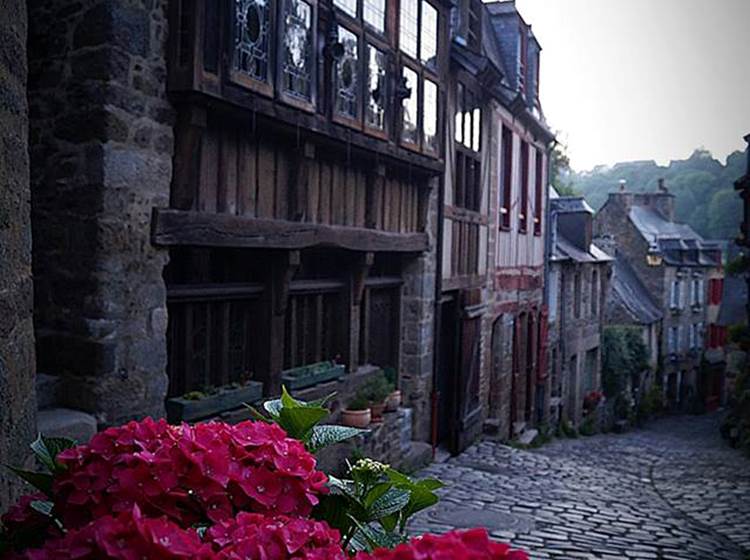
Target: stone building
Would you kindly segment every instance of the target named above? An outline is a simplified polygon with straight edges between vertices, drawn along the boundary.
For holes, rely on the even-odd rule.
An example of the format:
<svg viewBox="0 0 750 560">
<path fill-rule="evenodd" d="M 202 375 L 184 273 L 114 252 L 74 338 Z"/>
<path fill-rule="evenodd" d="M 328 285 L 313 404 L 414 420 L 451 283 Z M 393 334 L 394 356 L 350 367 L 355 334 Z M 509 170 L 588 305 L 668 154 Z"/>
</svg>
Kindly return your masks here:
<svg viewBox="0 0 750 560">
<path fill-rule="evenodd" d="M 543 309 L 542 299 L 547 167 L 552 135 L 542 117 L 538 94 L 539 44 L 512 2 L 483 3 L 475 0 L 460 2 L 452 31 L 450 84 L 447 97 L 445 186 L 440 218 L 442 240 L 439 278 L 440 304 L 436 376 L 438 393 L 436 439 L 454 451 L 462 449 L 486 427 L 508 439 L 521 430 L 526 422 L 534 422 L 535 392 L 538 383 Z"/>
<path fill-rule="evenodd" d="M 595 235 L 608 235 L 614 239 L 618 257 L 626 261 L 655 300 L 663 316 L 663 323 L 660 347 L 659 382 L 670 405 L 676 408 L 684 408 L 697 399 L 705 397 L 704 381 L 700 375 L 703 358 L 708 319 L 707 293 L 710 278 L 721 266 L 721 255 L 718 246 L 707 242 L 691 228 L 674 220 L 674 196 L 661 182 L 658 191 L 645 193 L 628 192 L 623 185 L 619 191 L 610 193 L 608 200 L 595 217 Z"/>
<path fill-rule="evenodd" d="M 0 464 L 28 465 L 28 445 L 35 436 L 36 407 L 34 386 L 35 372 L 35 359 L 32 314 L 32 289 L 30 201 L 28 143 L 28 111 L 26 95 L 27 68 L 26 57 L 27 13 L 25 0 L 10 0 L 0 4 Z M 7 469 L 0 467 L 0 512 L 15 498 L 18 487 Z"/>
<path fill-rule="evenodd" d="M 547 292 L 549 331 L 549 374 L 547 385 L 550 397 L 549 405 L 544 417 L 554 423 L 562 420 L 578 426 L 583 416 L 583 405 L 586 395 L 602 389 L 601 370 L 601 337 L 607 310 L 607 303 L 613 259 L 593 242 L 593 211 L 582 197 L 558 197 L 553 193 L 550 202 L 551 253 Z"/>
<path fill-rule="evenodd" d="M 610 250 L 615 259 L 613 264 L 610 294 L 606 303 L 606 312 L 605 325 L 610 326 L 629 326 L 638 328 L 641 333 L 643 342 L 648 353 L 649 372 L 638 381 L 637 387 L 642 395 L 648 390 L 655 381 L 655 375 L 660 363 L 660 342 L 662 335 L 663 313 L 657 303 L 653 298 L 626 259 L 612 247 Z M 603 242 L 599 243 L 606 251 L 607 245 Z"/>
<path fill-rule="evenodd" d="M 347 376 L 326 386 L 340 391 L 339 407 L 378 369 L 393 368 L 412 414 L 404 414 L 414 439 L 430 440 L 437 254 L 437 204 L 444 167 L 444 122 L 449 50 L 449 6 L 443 1 L 338 0 L 321 5 L 313 0 L 270 1 L 162 0 L 144 3 L 127 0 L 29 1 L 29 120 L 25 104 L 25 4 L 2 4 L 3 45 L 13 66 L 2 67 L 3 176 L 13 188 L 0 194 L 2 249 L 12 248 L 2 263 L 2 308 L 10 310 L 0 320 L 0 394 L 11 406 L 3 407 L 2 462 L 17 463 L 35 429 L 34 378 L 39 388 L 43 430 L 88 437 L 93 429 L 165 412 L 165 400 L 257 380 L 266 395 L 278 394 L 283 373 L 322 361 L 345 366 Z M 34 319 L 38 368 L 34 367 L 29 215 L 33 226 Z M 31 160 L 30 207 L 26 133 Z"/>
</svg>

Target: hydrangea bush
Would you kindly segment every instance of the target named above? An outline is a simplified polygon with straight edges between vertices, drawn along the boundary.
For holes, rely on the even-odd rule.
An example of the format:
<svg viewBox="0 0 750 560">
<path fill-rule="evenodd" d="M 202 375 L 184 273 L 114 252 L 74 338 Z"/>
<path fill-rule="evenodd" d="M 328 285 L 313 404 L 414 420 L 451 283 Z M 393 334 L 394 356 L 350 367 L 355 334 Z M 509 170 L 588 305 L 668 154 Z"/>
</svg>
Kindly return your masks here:
<svg viewBox="0 0 750 560">
<path fill-rule="evenodd" d="M 491 541 L 484 530 L 451 533 L 438 537 L 429 535 L 407 542 L 405 528 L 408 517 L 438 501 L 433 491 L 442 484 L 433 480 L 416 481 L 375 461 L 363 460 L 350 467 L 351 480 L 330 477 L 318 470 L 312 450 L 357 434 L 348 429 L 320 425 L 322 404 L 297 402 L 284 392 L 284 398 L 266 404 L 266 421 L 248 421 L 234 425 L 218 422 L 176 426 L 150 419 L 104 430 L 85 445 L 75 446 L 66 440 L 39 438 L 31 447 L 50 473 L 16 472 L 43 492 L 25 496 L 2 517 L 0 556 L 3 560 L 90 560 L 106 558 L 128 560 L 194 558 L 200 560 L 346 560 L 356 553 L 356 560 L 395 560 L 459 558 L 524 560 L 527 555 Z"/>
</svg>

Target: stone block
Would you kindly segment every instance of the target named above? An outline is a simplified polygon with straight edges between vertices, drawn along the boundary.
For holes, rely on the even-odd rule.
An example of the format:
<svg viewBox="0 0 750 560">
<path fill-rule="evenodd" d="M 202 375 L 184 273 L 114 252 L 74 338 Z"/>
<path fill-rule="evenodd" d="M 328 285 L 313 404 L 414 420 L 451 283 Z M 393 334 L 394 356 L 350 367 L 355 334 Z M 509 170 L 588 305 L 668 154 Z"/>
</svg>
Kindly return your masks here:
<svg viewBox="0 0 750 560">
<path fill-rule="evenodd" d="M 36 378 L 37 405 L 40 410 L 52 408 L 59 403 L 61 384 L 61 379 L 57 376 L 38 373 Z"/>
<path fill-rule="evenodd" d="M 80 411 L 62 408 L 54 408 L 38 412 L 37 420 L 37 428 L 38 432 L 46 436 L 59 437 L 67 437 L 73 439 L 79 443 L 85 443 L 89 441 L 97 431 L 97 423 L 95 417 Z"/>
</svg>

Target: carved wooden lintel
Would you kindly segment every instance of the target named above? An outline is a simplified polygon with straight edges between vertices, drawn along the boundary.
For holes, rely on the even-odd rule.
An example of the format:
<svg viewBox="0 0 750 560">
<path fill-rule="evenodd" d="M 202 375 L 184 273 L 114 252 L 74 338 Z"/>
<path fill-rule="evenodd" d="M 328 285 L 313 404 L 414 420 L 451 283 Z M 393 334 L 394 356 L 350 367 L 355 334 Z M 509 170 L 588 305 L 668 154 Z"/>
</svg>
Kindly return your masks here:
<svg viewBox="0 0 750 560">
<path fill-rule="evenodd" d="M 374 262 L 374 253 L 370 252 L 366 252 L 366 253 L 359 255 L 352 274 L 352 305 L 357 306 L 361 305 L 368 273 Z"/>
<path fill-rule="evenodd" d="M 272 277 L 273 307 L 275 315 L 282 316 L 286 314 L 289 292 L 291 281 L 300 265 L 301 259 L 299 250 L 290 251 L 280 256 L 274 266 Z"/>
</svg>

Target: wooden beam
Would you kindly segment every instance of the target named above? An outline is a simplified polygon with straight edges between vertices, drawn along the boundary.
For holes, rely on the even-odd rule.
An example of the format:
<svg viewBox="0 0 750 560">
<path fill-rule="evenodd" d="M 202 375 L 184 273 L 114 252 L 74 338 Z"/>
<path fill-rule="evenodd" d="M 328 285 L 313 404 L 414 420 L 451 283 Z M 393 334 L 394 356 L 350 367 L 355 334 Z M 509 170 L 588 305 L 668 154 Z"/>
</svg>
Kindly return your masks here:
<svg viewBox="0 0 750 560">
<path fill-rule="evenodd" d="M 299 249 L 321 246 L 327 246 L 356 251 L 383 252 L 422 252 L 429 249 L 428 236 L 423 233 L 398 233 L 362 228 L 291 222 L 283 220 L 256 219 L 252 217 L 157 208 L 153 211 L 152 240 L 155 245 L 162 246 L 186 245 L 208 247 Z"/>
</svg>

